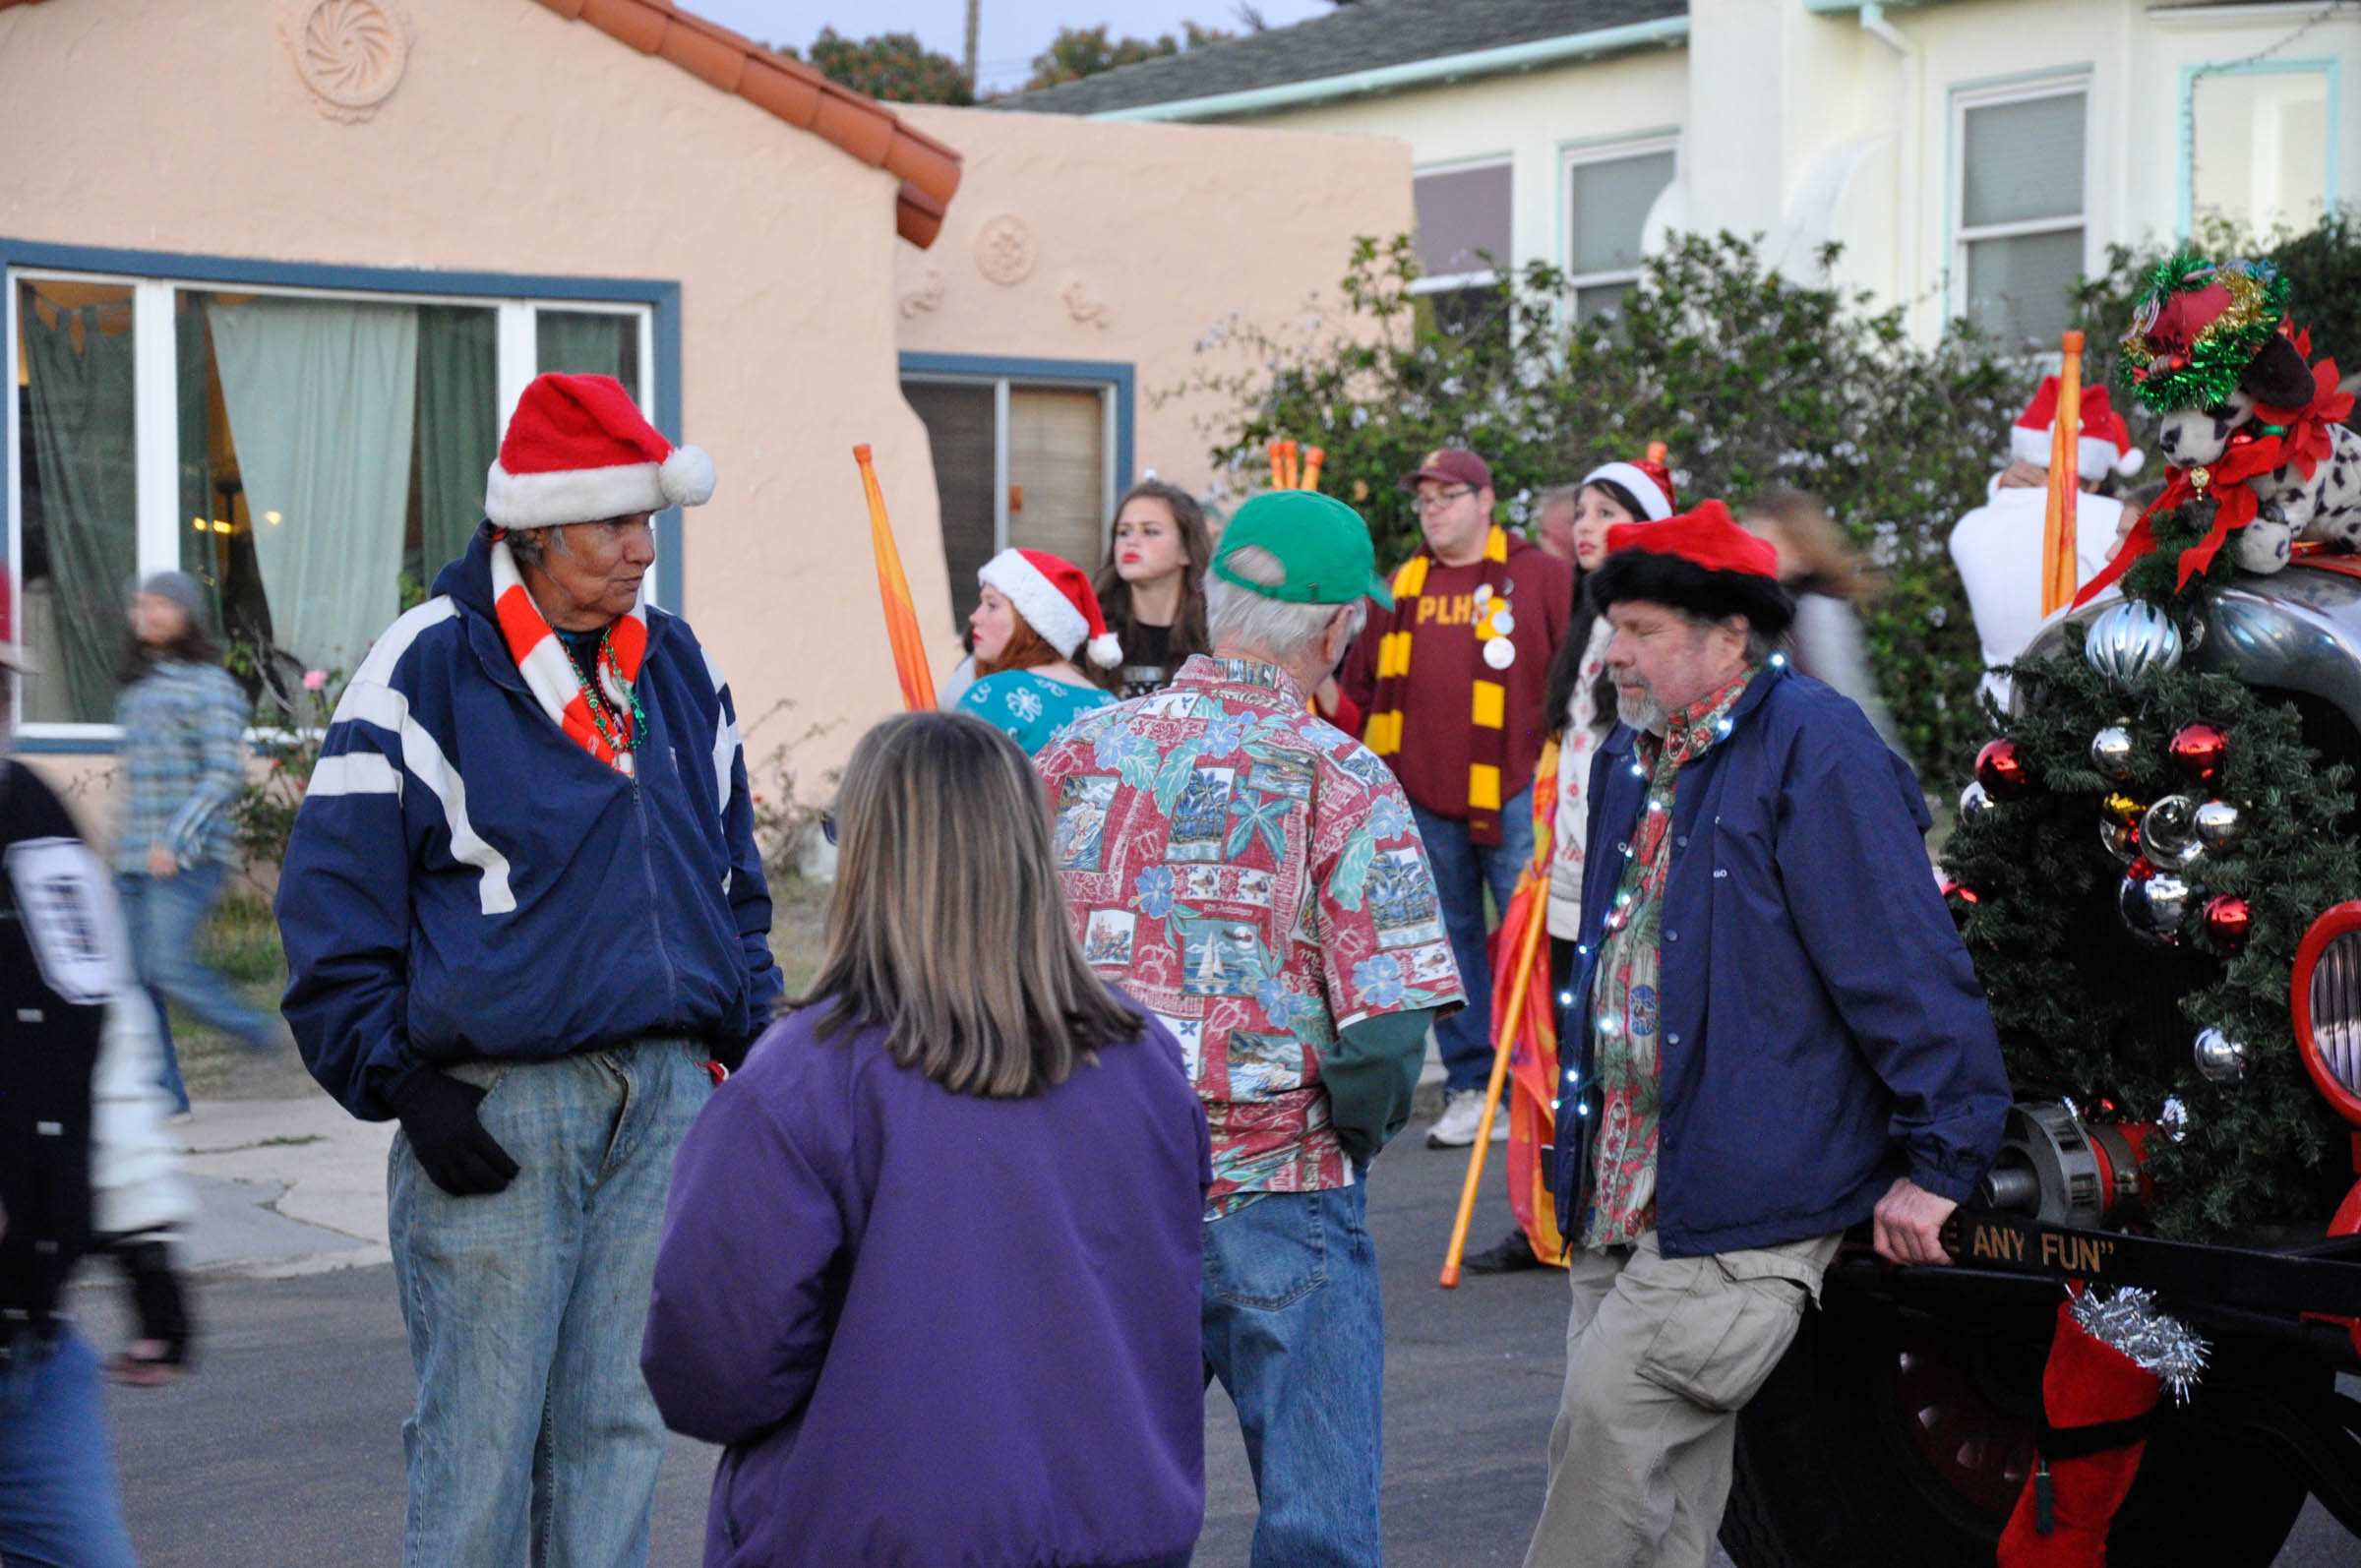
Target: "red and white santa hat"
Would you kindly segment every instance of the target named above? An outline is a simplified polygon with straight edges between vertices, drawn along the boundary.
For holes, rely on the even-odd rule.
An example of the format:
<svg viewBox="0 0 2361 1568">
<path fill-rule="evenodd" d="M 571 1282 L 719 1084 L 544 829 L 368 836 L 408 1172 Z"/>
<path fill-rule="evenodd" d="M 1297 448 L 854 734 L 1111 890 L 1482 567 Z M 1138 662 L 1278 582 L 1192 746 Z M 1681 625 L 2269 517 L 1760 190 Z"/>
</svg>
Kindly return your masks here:
<svg viewBox="0 0 2361 1568">
<path fill-rule="evenodd" d="M 2082 389 L 2078 472 L 2083 480 L 2098 480 L 2112 473 L 2128 478 L 2142 469 L 2146 455 L 2132 445 L 2129 427 L 2113 408 L 2108 389 L 2102 385 Z M 2010 432 L 2011 456 L 2044 468 L 2051 462 L 2053 433 L 2061 388 L 2058 377 L 2045 377 L 2026 410 L 2017 418 Z"/>
<path fill-rule="evenodd" d="M 1664 457 L 1663 444 L 1652 444 L 1647 457 L 1636 461 L 1615 460 L 1600 465 L 1585 475 L 1582 484 L 1586 486 L 1603 481 L 1613 484 L 1628 494 L 1641 510 L 1641 521 L 1662 521 L 1672 515 L 1675 508 L 1674 485 Z"/>
<path fill-rule="evenodd" d="M 501 528 L 523 529 L 599 520 L 705 503 L 713 493 L 713 461 L 700 448 L 673 445 L 645 419 L 628 392 L 613 377 L 551 373 L 538 376 L 521 394 L 486 482 L 485 514 Z"/>
<path fill-rule="evenodd" d="M 1026 623 L 1063 657 L 1070 659 L 1086 642 L 1089 662 L 1101 668 L 1117 668 L 1122 657 L 1118 639 L 1108 632 L 1099 601 L 1088 576 L 1070 562 L 1048 552 L 1010 547 L 995 556 L 978 571 L 979 581 L 998 590 L 1007 599 Z"/>
</svg>

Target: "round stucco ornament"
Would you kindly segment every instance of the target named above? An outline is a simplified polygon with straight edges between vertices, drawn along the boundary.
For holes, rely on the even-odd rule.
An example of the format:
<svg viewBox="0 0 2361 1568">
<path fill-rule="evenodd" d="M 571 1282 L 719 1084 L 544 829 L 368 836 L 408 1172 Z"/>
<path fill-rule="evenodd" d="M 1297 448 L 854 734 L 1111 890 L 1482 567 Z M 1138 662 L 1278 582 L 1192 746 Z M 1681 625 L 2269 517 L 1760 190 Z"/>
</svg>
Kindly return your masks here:
<svg viewBox="0 0 2361 1568">
<path fill-rule="evenodd" d="M 380 0 L 321 0 L 298 8 L 287 29 L 287 40 L 297 71 L 324 113 L 340 120 L 365 119 L 397 88 L 405 67 L 410 40 L 404 22 Z"/>
<path fill-rule="evenodd" d="M 987 220 L 978 232 L 975 248 L 978 269 L 987 279 L 1003 286 L 1013 286 L 1033 272 L 1039 248 L 1031 228 L 1020 216 L 1003 213 Z"/>
</svg>

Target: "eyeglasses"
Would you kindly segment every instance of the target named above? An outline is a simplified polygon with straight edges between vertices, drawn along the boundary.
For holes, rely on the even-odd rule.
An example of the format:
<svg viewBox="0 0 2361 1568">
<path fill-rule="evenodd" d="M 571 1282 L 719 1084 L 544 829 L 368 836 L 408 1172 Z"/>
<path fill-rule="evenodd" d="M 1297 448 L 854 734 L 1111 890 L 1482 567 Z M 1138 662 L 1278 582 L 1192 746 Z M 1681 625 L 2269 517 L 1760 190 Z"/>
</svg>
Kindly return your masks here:
<svg viewBox="0 0 2361 1568">
<path fill-rule="evenodd" d="M 838 845 L 838 821 L 832 810 L 823 810 L 819 816 L 819 828 L 824 841 L 831 847 Z"/>
<path fill-rule="evenodd" d="M 1457 500 L 1475 493 L 1476 486 L 1462 485 L 1429 494 L 1412 497 L 1412 503 L 1415 509 L 1423 513 L 1440 511 Z"/>
</svg>

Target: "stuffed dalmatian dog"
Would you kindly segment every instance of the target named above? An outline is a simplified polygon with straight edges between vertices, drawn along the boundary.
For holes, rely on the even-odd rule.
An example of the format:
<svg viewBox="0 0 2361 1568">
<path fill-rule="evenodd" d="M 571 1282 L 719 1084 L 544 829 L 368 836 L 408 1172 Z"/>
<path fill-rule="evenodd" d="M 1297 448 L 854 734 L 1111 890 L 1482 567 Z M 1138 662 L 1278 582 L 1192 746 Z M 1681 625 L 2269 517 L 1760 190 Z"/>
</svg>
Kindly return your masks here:
<svg viewBox="0 0 2361 1568">
<path fill-rule="evenodd" d="M 2261 498 L 2257 517 L 2233 537 L 2234 555 L 2241 570 L 2260 574 L 2273 573 L 2286 566 L 2295 540 L 2317 541 L 2361 550 L 2361 434 L 2343 425 L 2331 426 L 2331 452 L 2307 478 L 2294 462 L 2245 482 Z M 2296 347 L 2275 332 L 2240 375 L 2237 387 L 2219 405 L 2164 413 L 2156 443 L 2170 464 L 2183 469 L 2218 463 L 2242 433 L 2255 429 L 2255 406 L 2301 407 L 2311 402 L 2315 390 L 2312 374 Z"/>
</svg>

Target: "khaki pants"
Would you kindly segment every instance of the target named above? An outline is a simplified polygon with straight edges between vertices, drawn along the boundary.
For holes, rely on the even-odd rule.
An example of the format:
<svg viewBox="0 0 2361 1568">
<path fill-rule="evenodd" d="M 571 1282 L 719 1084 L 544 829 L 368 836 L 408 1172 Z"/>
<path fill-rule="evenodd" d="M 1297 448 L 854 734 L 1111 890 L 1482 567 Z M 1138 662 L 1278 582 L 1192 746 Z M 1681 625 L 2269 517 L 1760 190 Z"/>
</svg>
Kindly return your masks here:
<svg viewBox="0 0 2361 1568">
<path fill-rule="evenodd" d="M 1550 1440 L 1550 1478 L 1544 1510 L 1526 1558 L 1527 1568 L 1707 1568 L 1731 1482 L 1736 1414 L 1763 1385 L 1790 1344 L 1841 1239 L 1840 1235 L 1710 1256 L 1666 1259 L 1652 1230 L 1631 1246 L 1573 1253 L 1565 1385 Z"/>
</svg>

